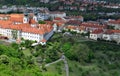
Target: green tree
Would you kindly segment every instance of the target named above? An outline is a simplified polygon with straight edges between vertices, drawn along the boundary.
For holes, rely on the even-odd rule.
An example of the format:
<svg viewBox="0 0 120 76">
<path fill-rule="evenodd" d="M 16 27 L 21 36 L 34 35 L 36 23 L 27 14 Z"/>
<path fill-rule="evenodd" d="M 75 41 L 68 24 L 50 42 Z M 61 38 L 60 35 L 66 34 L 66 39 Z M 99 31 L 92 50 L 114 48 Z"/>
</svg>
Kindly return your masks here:
<svg viewBox="0 0 120 76">
<path fill-rule="evenodd" d="M 46 22 L 41 20 L 37 22 L 40 24 L 46 24 Z"/>
</svg>

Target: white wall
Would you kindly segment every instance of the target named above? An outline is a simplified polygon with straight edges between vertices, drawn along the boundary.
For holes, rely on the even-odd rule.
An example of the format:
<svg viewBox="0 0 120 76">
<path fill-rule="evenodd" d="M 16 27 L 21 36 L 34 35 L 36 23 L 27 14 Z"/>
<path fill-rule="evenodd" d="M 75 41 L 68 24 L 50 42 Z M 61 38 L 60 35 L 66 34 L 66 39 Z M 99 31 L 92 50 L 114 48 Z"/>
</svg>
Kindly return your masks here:
<svg viewBox="0 0 120 76">
<path fill-rule="evenodd" d="M 3 34 L 1 35 L 6 36 L 10 38 L 12 37 L 12 32 L 11 31 L 13 30 L 9 29 L 6 29 L 0 28 L 0 34 Z"/>
<path fill-rule="evenodd" d="M 107 40 L 111 41 L 112 39 L 112 35 L 107 34 L 103 34 L 102 38 L 105 40 Z"/>
<path fill-rule="evenodd" d="M 40 41 L 43 39 L 43 35 L 38 34 L 34 34 L 25 32 L 22 32 L 22 38 L 35 41 L 39 42 Z"/>
<path fill-rule="evenodd" d="M 94 40 L 97 40 L 98 37 L 97 34 L 90 34 L 90 38 Z"/>
</svg>

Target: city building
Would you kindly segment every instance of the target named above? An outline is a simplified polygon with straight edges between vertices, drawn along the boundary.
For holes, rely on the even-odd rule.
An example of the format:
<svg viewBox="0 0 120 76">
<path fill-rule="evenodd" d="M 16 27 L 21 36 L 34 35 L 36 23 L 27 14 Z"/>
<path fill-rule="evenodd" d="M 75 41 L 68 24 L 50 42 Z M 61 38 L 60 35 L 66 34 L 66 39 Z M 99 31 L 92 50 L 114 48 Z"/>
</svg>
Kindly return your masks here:
<svg viewBox="0 0 120 76">
<path fill-rule="evenodd" d="M 4 20 L 0 20 L 0 34 L 9 38 L 10 39 L 14 39 L 18 41 L 21 41 L 21 37 L 22 38 L 26 40 L 28 40 L 37 41 L 37 42 L 42 44 L 42 45 L 46 44 L 46 42 L 53 34 L 53 26 L 49 24 L 38 24 L 37 18 L 34 14 L 33 17 L 30 16 L 26 14 L 25 15 L 23 14 L 9 14 L 8 17 L 9 15 L 9 19 L 6 20 L 2 19 Z"/>
<path fill-rule="evenodd" d="M 116 29 L 120 29 L 120 19 L 116 20 L 108 20 L 108 24 L 109 26 L 113 26 L 115 30 Z"/>
</svg>

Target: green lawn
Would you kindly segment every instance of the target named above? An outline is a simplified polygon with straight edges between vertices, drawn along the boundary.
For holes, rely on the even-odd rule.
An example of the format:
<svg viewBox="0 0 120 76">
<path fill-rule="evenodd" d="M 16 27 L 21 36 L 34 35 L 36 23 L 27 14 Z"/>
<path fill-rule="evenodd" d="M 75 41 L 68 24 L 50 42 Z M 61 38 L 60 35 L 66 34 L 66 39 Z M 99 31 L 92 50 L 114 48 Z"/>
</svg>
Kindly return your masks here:
<svg viewBox="0 0 120 76">
<path fill-rule="evenodd" d="M 66 76 L 66 71 L 65 73 L 64 65 L 63 61 L 60 61 L 60 62 L 53 64 L 47 67 L 47 72 L 45 73 L 49 72 L 53 72 L 58 75 L 62 76 Z"/>
<path fill-rule="evenodd" d="M 32 56 L 32 55 L 29 49 L 24 49 L 26 50 L 23 50 L 24 55 L 27 56 Z"/>
<path fill-rule="evenodd" d="M 47 69 L 47 71 L 43 71 L 42 73 L 45 73 L 43 74 L 50 76 L 48 74 L 52 73 L 51 74 L 54 72 L 54 74 L 56 74 L 58 76 L 65 76 L 64 64 L 63 61 L 61 61 L 59 62 L 46 67 Z M 23 52 L 25 56 L 32 56 L 32 55 L 29 49 L 25 49 L 24 51 L 23 49 Z M 35 58 L 34 55 L 33 58 Z"/>
</svg>

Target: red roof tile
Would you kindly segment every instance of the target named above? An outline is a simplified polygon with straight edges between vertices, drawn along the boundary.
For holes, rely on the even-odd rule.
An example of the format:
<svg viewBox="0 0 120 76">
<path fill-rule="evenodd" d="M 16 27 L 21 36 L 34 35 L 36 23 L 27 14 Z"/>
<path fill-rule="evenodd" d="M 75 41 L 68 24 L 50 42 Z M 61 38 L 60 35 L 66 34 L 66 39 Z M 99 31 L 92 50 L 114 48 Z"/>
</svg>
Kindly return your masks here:
<svg viewBox="0 0 120 76">
<path fill-rule="evenodd" d="M 0 20 L 0 28 L 9 29 L 20 30 L 24 32 L 32 33 L 37 34 L 44 34 L 49 32 L 54 28 L 50 25 L 46 24 L 39 24 L 37 25 L 38 27 L 39 28 L 35 27 L 31 27 L 31 25 L 27 23 L 25 24 L 26 23 L 20 24 L 13 24 L 13 22 L 9 20 L 5 21 L 4 20 Z"/>
<path fill-rule="evenodd" d="M 105 34 L 109 34 L 120 33 L 120 30 L 106 30 Z"/>
<path fill-rule="evenodd" d="M 114 24 L 120 24 L 120 19 L 116 20 L 109 20 L 109 23 Z"/>
<path fill-rule="evenodd" d="M 35 20 L 31 19 L 30 19 L 29 23 L 32 24 L 37 24 L 37 22 Z"/>
<path fill-rule="evenodd" d="M 96 23 L 92 23 L 86 22 L 85 24 L 85 22 L 81 24 L 80 27 L 86 27 L 84 28 L 88 27 L 93 28 L 104 29 L 108 27 L 105 25 L 101 25 Z"/>
<path fill-rule="evenodd" d="M 97 29 L 93 31 L 92 34 L 99 34 L 105 32 L 101 29 Z"/>
<path fill-rule="evenodd" d="M 62 20 L 62 18 L 58 17 L 57 17 L 53 20 Z"/>
<path fill-rule="evenodd" d="M 68 29 L 77 29 L 79 27 L 75 26 L 69 26 L 71 25 L 65 27 Z"/>
</svg>

